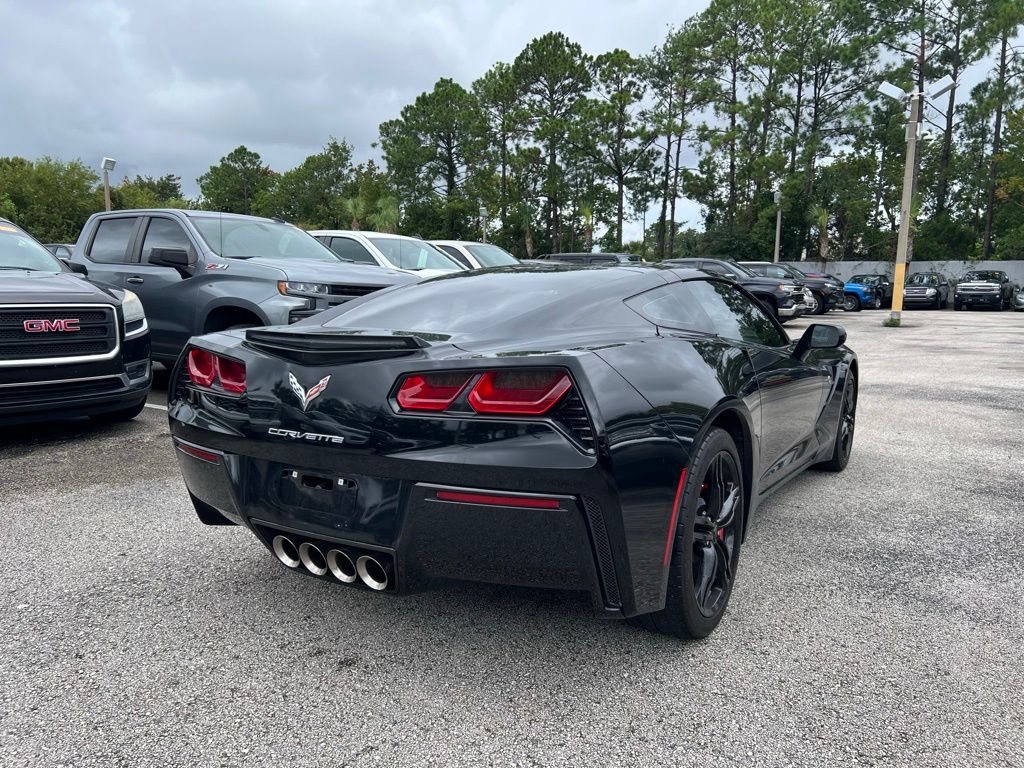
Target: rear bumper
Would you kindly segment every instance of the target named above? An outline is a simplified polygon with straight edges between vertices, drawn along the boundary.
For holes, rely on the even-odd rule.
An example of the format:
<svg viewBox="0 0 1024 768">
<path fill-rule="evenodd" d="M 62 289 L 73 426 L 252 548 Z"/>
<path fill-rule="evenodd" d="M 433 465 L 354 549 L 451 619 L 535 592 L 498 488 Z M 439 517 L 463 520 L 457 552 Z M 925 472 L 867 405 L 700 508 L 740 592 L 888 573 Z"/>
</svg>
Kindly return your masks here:
<svg viewBox="0 0 1024 768">
<path fill-rule="evenodd" d="M 622 601 L 602 511 L 609 508 L 610 500 L 600 498 L 601 486 L 595 469 L 555 470 L 497 469 L 493 467 L 390 459 L 386 463 L 390 476 L 367 472 L 367 467 L 381 468 L 381 458 L 357 457 L 318 446 L 273 446 L 197 428 L 175 419 L 172 411 L 171 429 L 177 448 L 176 453 L 188 490 L 199 502 L 215 509 L 230 521 L 250 529 L 269 550 L 275 535 L 282 534 L 320 547 L 386 558 L 394 577 L 388 589 L 401 592 L 419 591 L 450 581 L 468 581 L 586 592 L 598 613 L 623 616 Z M 329 573 L 320 577 L 338 581 Z"/>
</svg>

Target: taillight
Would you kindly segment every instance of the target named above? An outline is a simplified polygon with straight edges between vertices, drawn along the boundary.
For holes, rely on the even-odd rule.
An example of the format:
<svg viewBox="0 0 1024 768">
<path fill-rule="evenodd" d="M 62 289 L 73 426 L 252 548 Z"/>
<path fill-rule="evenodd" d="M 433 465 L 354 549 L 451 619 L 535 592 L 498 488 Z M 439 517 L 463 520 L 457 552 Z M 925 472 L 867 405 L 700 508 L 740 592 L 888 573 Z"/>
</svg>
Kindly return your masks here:
<svg viewBox="0 0 1024 768">
<path fill-rule="evenodd" d="M 246 392 L 246 371 L 244 363 L 225 357 L 217 355 L 204 349 L 193 348 L 189 350 L 187 361 L 187 370 L 189 378 L 196 385 L 206 388 L 218 388 L 226 392 L 238 394 Z"/>
<path fill-rule="evenodd" d="M 402 409 L 417 410 L 442 411 L 448 409 L 468 383 L 473 374 L 444 372 L 409 376 L 405 378 L 397 394 L 397 400 Z"/>
<path fill-rule="evenodd" d="M 206 350 L 193 348 L 189 351 L 187 362 L 189 377 L 193 383 L 205 387 L 211 387 L 216 377 L 217 365 L 216 356 Z"/>
<path fill-rule="evenodd" d="M 485 372 L 469 394 L 469 403 L 476 412 L 486 414 L 540 415 L 548 411 L 573 386 L 569 375 L 561 371 L 531 370 L 518 371 L 512 370 Z"/>
</svg>

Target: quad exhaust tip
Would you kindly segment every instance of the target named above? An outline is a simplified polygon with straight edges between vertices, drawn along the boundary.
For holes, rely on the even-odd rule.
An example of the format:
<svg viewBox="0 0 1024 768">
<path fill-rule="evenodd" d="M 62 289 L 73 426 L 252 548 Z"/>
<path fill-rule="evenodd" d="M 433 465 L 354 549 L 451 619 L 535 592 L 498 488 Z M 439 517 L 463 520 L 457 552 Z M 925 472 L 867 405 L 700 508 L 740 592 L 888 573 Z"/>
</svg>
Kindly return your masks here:
<svg viewBox="0 0 1024 768">
<path fill-rule="evenodd" d="M 355 583 L 358 579 L 357 568 L 355 563 L 349 555 L 343 551 L 336 549 L 331 549 L 327 554 L 326 562 L 328 568 L 333 576 L 340 581 L 347 584 Z"/>
<path fill-rule="evenodd" d="M 272 548 L 275 555 L 284 565 L 291 569 L 297 568 L 301 563 L 299 549 L 291 539 L 282 535 L 276 535 L 272 542 Z"/>
<path fill-rule="evenodd" d="M 377 560 L 370 556 L 364 555 L 359 557 L 356 563 L 357 572 L 359 577 L 366 586 L 376 591 L 381 591 L 387 588 L 389 580 L 388 573 L 385 567 Z"/>
<path fill-rule="evenodd" d="M 326 575 L 328 571 L 328 562 L 322 550 L 314 544 L 307 542 L 303 542 L 299 548 L 299 557 L 301 562 L 309 572 L 316 576 L 321 577 Z"/>
</svg>

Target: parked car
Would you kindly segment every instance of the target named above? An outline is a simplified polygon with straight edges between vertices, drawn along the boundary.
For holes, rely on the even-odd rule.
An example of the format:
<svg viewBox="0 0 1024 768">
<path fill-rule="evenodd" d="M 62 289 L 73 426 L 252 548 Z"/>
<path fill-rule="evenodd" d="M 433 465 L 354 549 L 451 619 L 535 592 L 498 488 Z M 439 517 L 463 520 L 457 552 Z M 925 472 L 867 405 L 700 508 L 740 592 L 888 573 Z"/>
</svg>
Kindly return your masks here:
<svg viewBox="0 0 1024 768">
<path fill-rule="evenodd" d="M 502 248 L 493 244 L 468 241 L 434 240 L 429 243 L 444 252 L 464 266 L 470 269 L 475 269 L 516 265 L 520 262 L 511 254 Z"/>
<path fill-rule="evenodd" d="M 1013 306 L 1015 311 L 1024 311 L 1024 287 L 1020 288 L 1019 287 L 1015 296 Z"/>
<path fill-rule="evenodd" d="M 1013 285 L 1005 272 L 997 270 L 973 270 L 964 274 L 954 290 L 954 309 L 959 310 L 977 306 L 994 308 L 998 310 L 1010 308 L 1013 296 Z"/>
<path fill-rule="evenodd" d="M 287 324 L 301 320 L 327 308 L 391 286 L 418 280 L 399 271 L 343 262 L 336 254 L 296 227 L 277 220 L 207 211 L 146 209 L 94 214 L 84 225 L 71 260 L 87 269 L 91 280 L 111 288 L 134 290 L 145 307 L 152 334 L 153 358 L 166 364 L 174 361 L 191 336 L 229 328 Z"/>
<path fill-rule="evenodd" d="M 35 239 L 7 219 L 0 220 L 0 425 L 88 416 L 100 420 L 119 421 L 132 419 L 142 411 L 151 386 L 150 345 L 149 332 L 142 304 L 132 291 L 101 288 L 84 279 L 81 269 L 65 265 Z"/>
<path fill-rule="evenodd" d="M 49 244 L 44 244 L 44 247 L 57 257 L 63 260 L 67 260 L 70 259 L 73 249 L 73 244 L 66 244 L 53 243 Z"/>
<path fill-rule="evenodd" d="M 757 275 L 773 278 L 791 279 L 809 290 L 814 299 L 813 306 L 809 308 L 810 313 L 819 315 L 842 305 L 842 292 L 841 287 L 837 287 L 833 281 L 824 277 L 810 277 L 789 264 L 758 261 L 753 262 L 739 262 L 740 265 Z"/>
<path fill-rule="evenodd" d="M 430 277 L 466 269 L 464 265 L 426 241 L 419 238 L 384 233 L 342 230 L 314 230 L 309 234 L 342 258 L 354 262 L 378 266 L 410 273 L 422 278 Z"/>
<path fill-rule="evenodd" d="M 807 267 L 794 267 L 797 271 L 801 273 L 806 277 L 824 280 L 828 282 L 840 291 L 844 288 L 845 281 L 829 273 L 814 271 Z"/>
<path fill-rule="evenodd" d="M 803 286 L 790 279 L 762 277 L 729 260 L 698 257 L 663 260 L 661 264 L 678 267 L 688 267 L 734 280 L 752 293 L 776 317 L 783 323 L 806 313 L 808 308 Z"/>
<path fill-rule="evenodd" d="M 764 497 L 809 466 L 840 472 L 850 458 L 856 418 L 858 362 L 841 328 L 813 323 L 794 345 L 774 317 L 737 282 L 689 269 L 513 268 L 466 272 L 397 288 L 324 313 L 302 326 L 222 332 L 194 339 L 170 378 L 168 409 L 175 451 L 197 515 L 205 525 L 244 525 L 290 571 L 363 590 L 363 598 L 346 603 L 355 611 L 377 592 L 414 592 L 452 579 L 586 592 L 597 612 L 685 638 L 711 634 L 726 610 L 751 517 Z"/>
<path fill-rule="evenodd" d="M 542 254 L 537 256 L 535 260 L 544 261 L 553 261 L 567 264 L 588 265 L 609 265 L 631 263 L 642 263 L 641 257 L 634 254 L 629 254 L 602 252 L 574 252 L 572 253 Z"/>
<path fill-rule="evenodd" d="M 907 279 L 903 293 L 903 302 L 905 307 L 927 307 L 935 309 L 940 309 L 947 306 L 949 291 L 949 284 L 944 276 L 936 272 L 915 272 Z"/>
<path fill-rule="evenodd" d="M 844 309 L 848 311 L 858 311 L 865 307 L 876 309 L 886 305 L 891 305 L 893 285 L 886 275 L 876 274 L 861 274 L 852 276 L 844 285 Z"/>
</svg>

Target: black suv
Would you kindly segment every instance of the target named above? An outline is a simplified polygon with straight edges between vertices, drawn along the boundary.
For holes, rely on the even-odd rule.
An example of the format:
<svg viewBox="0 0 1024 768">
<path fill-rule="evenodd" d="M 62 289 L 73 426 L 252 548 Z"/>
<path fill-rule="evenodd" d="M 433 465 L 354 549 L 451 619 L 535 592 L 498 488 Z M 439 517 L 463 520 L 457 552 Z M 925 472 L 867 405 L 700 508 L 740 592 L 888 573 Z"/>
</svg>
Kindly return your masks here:
<svg viewBox="0 0 1024 768">
<path fill-rule="evenodd" d="M 84 270 L 65 265 L 28 234 L 7 220 L 0 220 L 0 425 L 86 416 L 107 420 L 131 420 L 143 410 L 151 383 L 149 331 L 141 302 L 131 291 L 98 288 L 76 273 Z"/>
<path fill-rule="evenodd" d="M 696 268 L 708 273 L 733 279 L 760 300 L 763 305 L 783 323 L 807 313 L 807 307 L 803 286 L 791 279 L 761 277 L 734 262 L 724 259 L 695 257 L 665 260 L 660 263 L 670 266 Z"/>
<path fill-rule="evenodd" d="M 814 305 L 809 311 L 813 314 L 822 314 L 841 305 L 842 299 L 842 285 L 837 286 L 834 281 L 825 277 L 813 277 L 806 274 L 788 264 L 758 261 L 756 262 L 739 262 L 739 264 L 755 274 L 766 277 L 773 278 L 789 279 L 794 281 L 808 289 L 814 298 Z"/>
<path fill-rule="evenodd" d="M 1013 295 L 1013 286 L 1006 272 L 995 270 L 973 270 L 964 274 L 954 291 L 954 310 L 960 310 L 965 307 L 984 306 L 998 310 L 1010 308 Z"/>
</svg>

